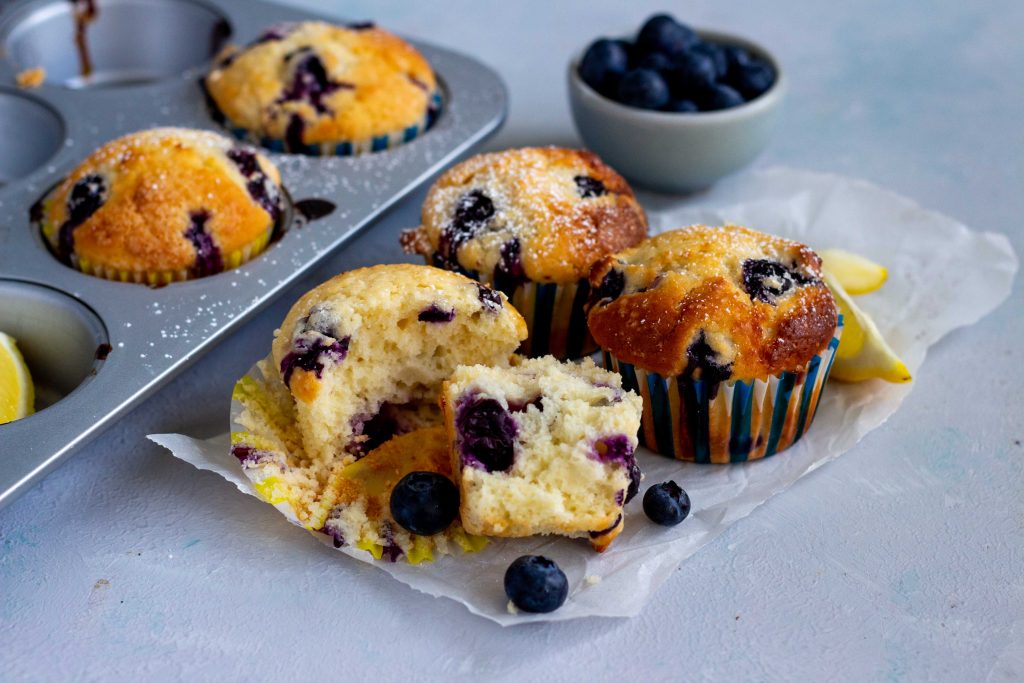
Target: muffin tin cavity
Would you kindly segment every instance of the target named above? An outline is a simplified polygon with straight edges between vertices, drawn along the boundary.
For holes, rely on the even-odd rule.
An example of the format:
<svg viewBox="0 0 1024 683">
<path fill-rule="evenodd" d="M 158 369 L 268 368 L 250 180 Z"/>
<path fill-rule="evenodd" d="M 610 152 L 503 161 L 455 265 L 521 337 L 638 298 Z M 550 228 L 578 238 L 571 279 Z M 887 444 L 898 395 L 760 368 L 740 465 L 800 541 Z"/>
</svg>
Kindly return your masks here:
<svg viewBox="0 0 1024 683">
<path fill-rule="evenodd" d="M 0 186 L 24 177 L 42 165 L 56 153 L 65 140 L 65 128 L 61 115 L 38 99 L 12 91 L 0 90 L 0 137 L 4 142 L 4 152 L 0 157 Z"/>
<path fill-rule="evenodd" d="M 223 15 L 211 7 L 194 0 L 105 0 L 83 1 L 54 0 L 43 3 L 31 3 L 10 18 L 0 30 L 5 53 L 18 70 L 40 67 L 46 71 L 46 82 L 72 88 L 82 88 L 138 84 L 175 76 L 206 63 L 218 52 L 231 33 L 230 25 Z"/>
<path fill-rule="evenodd" d="M 16 280 L 0 279 L 0 329 L 15 338 L 29 368 L 35 387 L 37 411 L 50 406 L 69 394 L 97 372 L 111 350 L 105 326 L 96 314 L 75 299 L 49 287 Z"/>
</svg>

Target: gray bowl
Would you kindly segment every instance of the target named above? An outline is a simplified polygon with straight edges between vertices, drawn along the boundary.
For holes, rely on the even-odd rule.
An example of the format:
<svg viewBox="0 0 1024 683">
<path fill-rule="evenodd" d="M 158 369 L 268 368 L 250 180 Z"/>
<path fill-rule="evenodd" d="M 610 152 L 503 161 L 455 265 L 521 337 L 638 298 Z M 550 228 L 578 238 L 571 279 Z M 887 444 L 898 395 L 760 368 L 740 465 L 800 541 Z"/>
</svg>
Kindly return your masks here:
<svg viewBox="0 0 1024 683">
<path fill-rule="evenodd" d="M 702 38 L 716 42 L 741 47 L 770 63 L 776 72 L 776 80 L 769 90 L 753 100 L 738 107 L 713 112 L 675 113 L 646 110 L 622 105 L 597 93 L 580 78 L 577 67 L 584 51 L 579 52 L 568 66 L 568 87 L 571 107 L 576 126 L 586 146 L 633 183 L 656 191 L 686 193 L 706 189 L 719 179 L 744 167 L 754 160 L 767 144 L 774 129 L 786 86 L 785 75 L 778 62 L 761 46 L 733 35 L 709 31 L 698 31 Z"/>
</svg>

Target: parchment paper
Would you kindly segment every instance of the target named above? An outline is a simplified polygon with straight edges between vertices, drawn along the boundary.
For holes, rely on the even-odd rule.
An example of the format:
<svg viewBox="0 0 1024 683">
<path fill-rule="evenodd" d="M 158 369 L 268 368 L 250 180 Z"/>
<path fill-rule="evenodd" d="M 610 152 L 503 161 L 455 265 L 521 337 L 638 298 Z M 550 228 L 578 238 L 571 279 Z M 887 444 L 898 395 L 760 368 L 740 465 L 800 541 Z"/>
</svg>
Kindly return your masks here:
<svg viewBox="0 0 1024 683">
<path fill-rule="evenodd" d="M 793 482 L 853 447 L 861 438 L 892 416 L 914 385 L 890 385 L 877 380 L 855 385 L 830 382 L 811 430 L 790 450 L 765 460 L 737 466 L 694 465 L 672 461 L 642 450 L 637 457 L 646 477 L 641 488 L 672 478 L 688 491 L 694 507 L 689 519 L 669 530 L 650 523 L 642 512 L 640 494 L 626 508 L 626 528 L 605 554 L 597 555 L 586 542 L 555 538 L 496 540 L 479 554 L 457 555 L 417 566 L 373 560 L 368 553 L 343 547 L 339 552 L 373 564 L 414 589 L 461 602 L 474 613 L 504 625 L 535 621 L 557 621 L 589 616 L 625 617 L 637 615 L 662 583 L 682 561 Z M 859 180 L 786 169 L 774 169 L 748 174 L 684 204 L 649 211 L 654 233 L 699 222 L 713 224 L 732 222 L 799 240 L 819 250 L 839 246 L 888 266 L 890 279 L 880 291 L 857 299 L 859 304 L 874 317 L 882 333 L 916 376 L 921 371 L 928 347 L 957 327 L 973 324 L 1008 297 L 1019 261 L 1003 235 L 973 231 L 953 219 L 918 207 L 914 202 Z M 513 558 L 529 553 L 555 558 L 570 579 L 570 596 L 562 609 L 547 615 L 509 614 L 502 586 L 504 571 Z M 205 441 L 174 434 L 150 435 L 151 439 L 195 467 L 218 473 L 245 493 L 255 494 L 229 450 L 229 434 Z M 349 560 L 339 560 L 339 572 Z"/>
</svg>

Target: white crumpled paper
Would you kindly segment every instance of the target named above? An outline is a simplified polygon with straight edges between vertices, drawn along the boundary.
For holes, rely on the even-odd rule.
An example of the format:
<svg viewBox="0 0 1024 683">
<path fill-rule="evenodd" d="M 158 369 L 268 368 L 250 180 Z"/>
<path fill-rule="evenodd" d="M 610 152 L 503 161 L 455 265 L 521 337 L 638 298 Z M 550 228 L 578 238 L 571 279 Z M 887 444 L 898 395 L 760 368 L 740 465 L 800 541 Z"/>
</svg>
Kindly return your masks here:
<svg viewBox="0 0 1024 683">
<path fill-rule="evenodd" d="M 863 437 L 890 417 L 914 386 L 871 382 L 853 385 L 830 382 L 810 431 L 793 448 L 769 459 L 733 466 L 696 465 L 678 462 L 642 450 L 637 457 L 645 475 L 644 486 L 673 478 L 689 492 L 694 508 L 688 519 L 675 528 L 662 528 L 646 520 L 639 495 L 627 506 L 625 530 L 604 554 L 597 555 L 585 541 L 546 537 L 495 541 L 479 554 L 457 555 L 417 566 L 373 560 L 368 553 L 343 547 L 340 552 L 376 566 L 418 591 L 459 601 L 472 612 L 504 625 L 534 621 L 557 621 L 589 616 L 627 617 L 638 614 L 664 580 L 685 559 L 791 483 L 854 446 Z M 912 201 L 858 180 L 786 169 L 750 173 L 669 210 L 650 210 L 654 232 L 700 222 L 710 224 L 735 223 L 803 241 L 818 250 L 838 246 L 887 265 L 890 279 L 880 291 L 857 299 L 859 304 L 874 317 L 880 330 L 915 375 L 921 370 L 927 348 L 953 329 L 976 322 L 1007 297 L 1019 263 L 1007 239 L 999 234 L 974 232 L 951 218 L 919 208 Z M 513 559 L 528 552 L 553 557 L 569 577 L 570 595 L 562 609 L 547 615 L 509 614 L 502 584 L 505 569 Z M 229 434 L 205 441 L 166 433 L 149 437 L 195 467 L 218 473 L 246 493 L 254 495 L 251 484 L 229 452 Z"/>
</svg>

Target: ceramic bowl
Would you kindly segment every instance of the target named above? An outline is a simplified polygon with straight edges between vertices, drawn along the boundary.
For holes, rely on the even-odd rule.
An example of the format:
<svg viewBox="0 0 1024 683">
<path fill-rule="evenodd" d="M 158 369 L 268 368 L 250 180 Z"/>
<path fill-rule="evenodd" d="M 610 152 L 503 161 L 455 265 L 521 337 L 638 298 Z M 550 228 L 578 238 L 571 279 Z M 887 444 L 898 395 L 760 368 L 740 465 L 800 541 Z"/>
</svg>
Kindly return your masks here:
<svg viewBox="0 0 1024 683">
<path fill-rule="evenodd" d="M 738 46 L 767 61 L 775 69 L 776 79 L 772 86 L 758 97 L 737 107 L 716 111 L 689 113 L 673 113 L 640 109 L 620 104 L 598 93 L 583 81 L 577 70 L 585 48 L 570 62 L 568 69 L 568 87 L 571 107 L 576 126 L 586 146 L 633 183 L 660 192 L 689 193 L 705 189 L 721 178 L 737 171 L 752 162 L 768 143 L 775 127 L 786 87 L 786 76 L 778 61 L 764 48 L 744 38 L 714 31 L 697 31 L 702 39 L 722 44 Z"/>
</svg>

